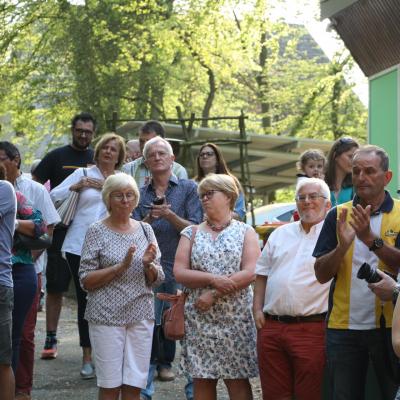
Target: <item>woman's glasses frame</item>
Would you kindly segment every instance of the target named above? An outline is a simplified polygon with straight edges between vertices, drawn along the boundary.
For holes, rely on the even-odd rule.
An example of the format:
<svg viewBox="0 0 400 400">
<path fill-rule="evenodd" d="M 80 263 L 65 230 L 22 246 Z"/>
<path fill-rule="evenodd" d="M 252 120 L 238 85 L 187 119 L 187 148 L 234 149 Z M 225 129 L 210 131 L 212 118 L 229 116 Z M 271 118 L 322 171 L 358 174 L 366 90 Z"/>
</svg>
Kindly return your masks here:
<svg viewBox="0 0 400 400">
<path fill-rule="evenodd" d="M 199 158 L 205 159 L 206 158 L 212 158 L 210 157 L 215 156 L 215 152 L 211 151 L 207 151 L 199 153 Z"/>
<path fill-rule="evenodd" d="M 131 201 L 135 199 L 136 196 L 135 195 L 133 192 L 130 192 L 126 193 L 113 193 L 109 196 L 117 201 L 121 201 L 124 199 L 128 200 L 126 201 Z"/>
<path fill-rule="evenodd" d="M 209 190 L 203 193 L 200 193 L 199 196 L 201 200 L 205 197 L 209 200 L 210 199 L 213 197 L 216 192 L 221 192 L 220 190 L 212 189 L 214 190 Z"/>
</svg>

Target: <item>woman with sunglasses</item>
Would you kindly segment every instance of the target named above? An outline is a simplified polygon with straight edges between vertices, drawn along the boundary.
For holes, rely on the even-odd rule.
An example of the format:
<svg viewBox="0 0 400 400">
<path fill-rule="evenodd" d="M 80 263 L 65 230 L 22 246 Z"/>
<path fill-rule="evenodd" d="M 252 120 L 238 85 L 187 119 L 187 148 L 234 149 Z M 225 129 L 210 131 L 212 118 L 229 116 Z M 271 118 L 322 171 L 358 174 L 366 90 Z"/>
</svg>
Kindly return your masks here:
<svg viewBox="0 0 400 400">
<path fill-rule="evenodd" d="M 234 218 L 241 220 L 244 218 L 246 211 L 244 194 L 239 182 L 229 170 L 221 152 L 217 145 L 210 143 L 202 144 L 197 157 L 197 174 L 193 179 L 199 184 L 205 176 L 210 173 L 231 175 L 236 181 L 236 183 L 239 189 L 239 195 L 234 207 L 233 214 Z"/>
<path fill-rule="evenodd" d="M 349 201 L 353 198 L 354 194 L 352 183 L 352 159 L 355 151 L 358 149 L 359 145 L 353 138 L 347 137 L 343 137 L 334 142 L 328 155 L 327 167 L 325 176 L 325 180 L 329 187 L 331 192 L 331 199 L 332 207 L 345 202 Z"/>
<path fill-rule="evenodd" d="M 209 174 L 199 183 L 198 192 L 207 219 L 195 228 L 191 225 L 182 231 L 175 259 L 173 272 L 177 281 L 190 290 L 185 305 L 185 339 L 182 343 L 182 351 L 180 367 L 181 371 L 192 376 L 194 383 L 194 399 L 216 399 L 216 387 L 218 380 L 222 379 L 227 387 L 230 399 L 249 400 L 253 398 L 249 378 L 258 376 L 256 354 L 256 334 L 252 311 L 252 291 L 249 285 L 253 282 L 256 262 L 260 254 L 257 235 L 250 226 L 232 218 L 232 211 L 240 191 L 233 176 L 222 174 Z"/>
</svg>

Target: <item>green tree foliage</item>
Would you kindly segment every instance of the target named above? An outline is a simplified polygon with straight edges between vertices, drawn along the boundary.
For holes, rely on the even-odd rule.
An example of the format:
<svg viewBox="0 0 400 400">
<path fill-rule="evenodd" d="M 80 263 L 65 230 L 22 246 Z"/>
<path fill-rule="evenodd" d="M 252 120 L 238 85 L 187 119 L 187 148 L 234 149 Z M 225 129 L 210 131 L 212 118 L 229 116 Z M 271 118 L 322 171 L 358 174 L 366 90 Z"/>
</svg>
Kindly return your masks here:
<svg viewBox="0 0 400 400">
<path fill-rule="evenodd" d="M 86 0 L 83 5 L 74 5 L 66 0 L 8 0 L 0 4 L 0 115 L 7 116 L 2 119 L 3 135 L 21 131 L 28 144 L 42 144 L 45 134 L 54 136 L 47 145 L 55 146 L 59 136 L 68 132 L 70 118 L 76 112 L 82 110 L 92 111 L 98 117 L 101 133 L 107 129 L 107 121 L 115 110 L 122 118 L 131 117 L 139 119 L 175 117 L 178 105 L 186 116 L 193 112 L 198 116 L 239 115 L 241 108 L 249 116 L 248 130 L 261 133 L 333 139 L 345 134 L 365 138 L 366 111 L 343 78 L 352 61 L 349 56 L 339 55 L 330 63 L 303 28 L 271 18 L 271 12 L 281 1 L 251 0 L 246 1 L 224 0 L 139 0 Z M 218 127 L 237 129 L 233 122 L 228 122 Z"/>
</svg>

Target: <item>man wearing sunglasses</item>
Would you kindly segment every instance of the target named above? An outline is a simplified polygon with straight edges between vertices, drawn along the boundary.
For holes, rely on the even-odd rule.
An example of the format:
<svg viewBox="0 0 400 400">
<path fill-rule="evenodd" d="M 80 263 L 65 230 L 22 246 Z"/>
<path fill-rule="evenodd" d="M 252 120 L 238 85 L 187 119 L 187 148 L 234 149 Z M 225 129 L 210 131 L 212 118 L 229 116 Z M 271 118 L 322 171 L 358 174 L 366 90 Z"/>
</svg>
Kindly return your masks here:
<svg viewBox="0 0 400 400">
<path fill-rule="evenodd" d="M 360 400 L 365 398 L 365 387 L 368 366 L 370 359 L 375 370 L 382 399 L 394 399 L 397 387 L 392 377 L 388 356 L 387 337 L 390 340 L 393 305 L 391 301 L 382 302 L 374 292 L 378 288 L 357 277 L 361 265 L 365 263 L 396 276 L 400 265 L 400 240 L 399 236 L 400 218 L 400 202 L 392 198 L 385 188 L 391 179 L 392 173 L 389 169 L 389 159 L 385 150 L 376 146 L 368 145 L 356 150 L 352 160 L 352 180 L 356 195 L 353 200 L 333 208 L 326 218 L 313 254 L 317 259 L 315 263 L 315 273 L 319 282 L 324 283 L 334 279 L 331 287 L 327 326 L 326 346 L 331 399 L 336 400 Z"/>
<path fill-rule="evenodd" d="M 95 134 L 96 126 L 96 120 L 90 113 L 81 113 L 74 116 L 71 122 L 72 143 L 55 149 L 49 152 L 42 160 L 33 172 L 33 179 L 43 184 L 49 180 L 51 189 L 57 186 L 66 178 L 78 168 L 82 167 L 86 167 L 93 163 L 94 151 L 89 147 Z M 56 227 L 53 234 L 53 240 L 52 245 L 47 251 L 48 258 L 46 270 L 46 287 L 47 291 L 46 304 L 46 325 L 47 333 L 44 348 L 41 355 L 42 359 L 53 359 L 57 357 L 57 339 L 56 335 L 60 313 L 62 306 L 62 299 L 63 293 L 67 291 L 71 277 L 70 271 L 67 262 L 61 255 L 61 248 L 66 234 L 66 230 L 60 227 Z"/>
<path fill-rule="evenodd" d="M 330 194 L 329 188 L 323 180 L 316 178 L 309 178 L 298 183 L 296 190 L 296 203 L 300 220 L 277 228 L 270 236 L 256 265 L 256 280 L 254 294 L 253 312 L 258 332 L 258 357 L 263 398 L 273 400 L 296 398 L 300 400 L 320 400 L 325 358 L 324 344 L 325 328 L 325 319 L 328 306 L 329 282 L 321 286 L 316 279 L 313 268 L 315 260 L 312 253 L 322 227 L 325 216 L 331 205 L 329 198 Z"/>
</svg>

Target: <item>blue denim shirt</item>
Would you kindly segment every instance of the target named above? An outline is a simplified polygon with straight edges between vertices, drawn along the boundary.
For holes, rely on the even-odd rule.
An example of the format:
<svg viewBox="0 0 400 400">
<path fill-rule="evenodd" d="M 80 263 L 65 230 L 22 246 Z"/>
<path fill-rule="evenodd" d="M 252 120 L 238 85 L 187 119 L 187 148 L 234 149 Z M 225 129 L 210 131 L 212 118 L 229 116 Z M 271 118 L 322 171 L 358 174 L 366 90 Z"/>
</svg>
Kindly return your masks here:
<svg viewBox="0 0 400 400">
<path fill-rule="evenodd" d="M 197 185 L 193 180 L 179 179 L 175 175 L 171 175 L 168 188 L 165 193 L 167 204 L 171 204 L 171 210 L 180 217 L 189 221 L 194 224 L 198 224 L 202 222 L 203 218 L 203 213 L 201 204 L 197 192 Z M 165 282 L 174 281 L 173 272 L 172 273 L 175 255 L 180 238 L 180 232 L 169 222 L 165 219 L 161 218 L 150 223 L 154 231 L 161 253 L 161 262 L 165 275 Z M 151 182 L 140 189 L 140 201 L 133 213 L 133 218 L 137 220 L 142 220 L 151 211 L 145 206 L 150 206 L 155 198 L 156 194 Z"/>
</svg>

